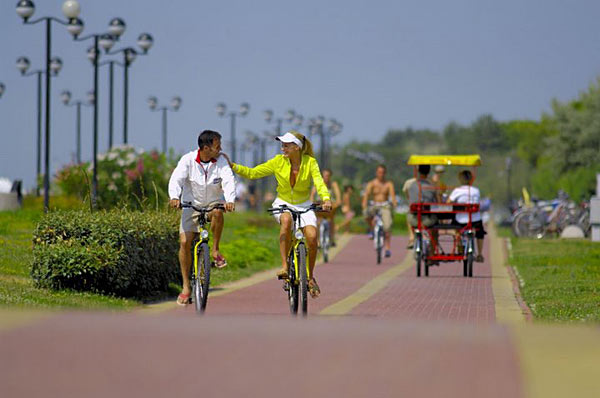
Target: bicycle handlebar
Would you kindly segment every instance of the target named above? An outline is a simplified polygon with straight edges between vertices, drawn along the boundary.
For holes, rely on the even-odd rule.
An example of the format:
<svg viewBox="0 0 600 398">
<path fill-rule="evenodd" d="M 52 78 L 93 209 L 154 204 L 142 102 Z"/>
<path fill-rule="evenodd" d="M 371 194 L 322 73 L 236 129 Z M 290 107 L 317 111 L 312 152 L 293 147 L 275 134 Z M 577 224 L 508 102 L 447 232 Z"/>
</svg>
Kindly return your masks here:
<svg viewBox="0 0 600 398">
<path fill-rule="evenodd" d="M 267 209 L 267 212 L 274 214 L 286 212 L 287 211 L 298 215 L 306 213 L 310 211 L 324 212 L 328 212 L 325 210 L 323 210 L 322 206 L 314 204 L 313 204 L 309 207 L 307 209 L 301 210 L 297 210 L 290 207 L 289 207 L 285 204 L 278 207 L 272 208 Z"/>
<path fill-rule="evenodd" d="M 191 208 L 196 211 L 202 213 L 206 213 L 216 209 L 222 210 L 226 210 L 223 204 L 219 203 L 211 205 L 204 207 L 199 207 L 195 206 L 190 202 L 183 202 L 180 204 L 180 208 Z"/>
</svg>

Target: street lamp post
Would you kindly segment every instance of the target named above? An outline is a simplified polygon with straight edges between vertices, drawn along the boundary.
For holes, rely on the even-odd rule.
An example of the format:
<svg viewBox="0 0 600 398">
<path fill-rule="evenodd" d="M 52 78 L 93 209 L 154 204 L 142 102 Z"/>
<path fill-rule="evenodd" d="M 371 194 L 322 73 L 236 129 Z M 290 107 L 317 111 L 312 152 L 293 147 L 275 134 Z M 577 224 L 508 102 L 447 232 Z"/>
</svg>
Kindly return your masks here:
<svg viewBox="0 0 600 398">
<path fill-rule="evenodd" d="M 81 164 L 81 106 L 93 106 L 95 101 L 95 96 L 92 90 L 88 92 L 88 100 L 86 101 L 79 100 L 71 101 L 71 91 L 66 90 L 61 93 L 61 99 L 64 105 L 69 106 L 76 106 L 76 160 L 77 164 Z"/>
<path fill-rule="evenodd" d="M 308 128 L 310 135 L 320 135 L 320 147 L 319 162 L 321 168 L 330 168 L 331 144 L 331 139 L 332 137 L 341 133 L 343 125 L 335 119 L 330 119 L 325 127 L 325 119 L 322 115 L 309 120 Z"/>
<path fill-rule="evenodd" d="M 226 116 L 226 115 L 230 117 L 231 145 L 231 158 L 233 162 L 237 162 L 236 149 L 237 149 L 236 142 L 235 132 L 236 126 L 236 117 L 239 116 L 244 117 L 248 114 L 250 107 L 248 103 L 245 102 L 240 105 L 240 108 L 238 112 L 234 111 L 227 113 L 227 107 L 225 103 L 218 103 L 216 107 L 217 114 L 222 117 Z"/>
<path fill-rule="evenodd" d="M 76 4 L 77 12 L 72 15 L 69 20 L 68 29 L 75 41 L 85 41 L 91 39 L 93 40 L 93 46 L 88 49 L 88 57 L 94 65 L 94 89 L 95 99 L 94 103 L 93 142 L 93 166 L 92 189 L 92 208 L 97 208 L 97 189 L 98 185 L 97 174 L 98 131 L 98 104 L 99 100 L 98 79 L 98 71 L 100 54 L 99 49 L 101 46 L 107 53 L 119 38 L 119 34 L 123 33 L 125 29 L 123 24 L 118 32 L 113 25 L 114 18 L 109 24 L 109 31 L 112 33 L 94 33 L 83 37 L 79 37 L 84 28 L 83 21 L 76 16 L 79 14 L 79 5 L 76 0 L 68 0 L 65 4 L 70 3 L 70 5 Z"/>
<path fill-rule="evenodd" d="M 49 182 L 50 174 L 50 103 L 51 86 L 50 82 L 52 57 L 51 52 L 51 25 L 53 21 L 66 26 L 70 31 L 69 23 L 54 17 L 42 17 L 35 20 L 29 20 L 35 11 L 35 6 L 32 0 L 21 0 L 17 3 L 16 10 L 17 14 L 23 19 L 24 24 L 36 24 L 40 22 L 45 22 L 46 26 L 46 62 L 45 73 L 46 77 L 45 82 L 45 151 L 44 194 L 44 212 L 48 212 L 49 202 L 49 192 L 50 186 Z M 63 3 L 62 10 L 64 15 L 71 20 L 76 19 L 80 10 L 78 2 L 74 0 L 68 0 Z"/>
<path fill-rule="evenodd" d="M 28 76 L 37 75 L 37 131 L 36 162 L 36 196 L 39 196 L 39 178 L 41 174 L 41 151 L 42 129 L 42 75 L 44 71 L 40 69 L 28 72 L 31 63 L 27 57 L 20 57 L 17 59 L 16 66 L 22 76 Z M 59 57 L 54 57 L 51 61 L 50 65 L 52 72 L 52 76 L 56 76 L 62 67 L 62 62 Z"/>
<path fill-rule="evenodd" d="M 283 123 L 285 122 L 291 125 L 296 128 L 300 128 L 304 120 L 303 116 L 290 109 L 286 111 L 283 117 L 274 117 L 274 112 L 269 109 L 262 112 L 265 120 L 268 124 L 275 123 L 276 126 L 275 131 L 276 136 L 282 136 Z"/>
<path fill-rule="evenodd" d="M 147 33 L 143 33 L 138 36 L 137 43 L 141 50 L 139 53 L 134 48 L 130 47 L 123 48 L 107 52 L 110 55 L 114 55 L 119 53 L 123 53 L 123 62 L 121 63 L 114 61 L 107 61 L 110 65 L 110 76 L 109 76 L 111 88 L 110 101 L 110 108 L 109 112 L 112 118 L 112 83 L 113 63 L 123 67 L 124 72 L 123 83 L 124 87 L 123 98 L 123 144 L 128 145 L 128 108 L 129 86 L 129 68 L 138 55 L 147 55 L 149 50 L 153 45 L 153 39 L 151 35 Z M 125 23 L 117 17 L 111 21 L 109 29 L 112 35 L 118 33 L 117 26 L 120 24 L 124 32 L 125 27 Z M 112 125 L 112 119 L 109 123 Z M 112 126 L 110 130 L 112 133 Z"/>
<path fill-rule="evenodd" d="M 170 106 L 158 106 L 158 101 L 156 97 L 152 96 L 148 98 L 148 104 L 151 111 L 162 111 L 162 153 L 166 154 L 167 150 L 167 112 L 171 111 L 175 112 L 178 111 L 181 105 L 182 101 L 181 97 L 177 96 L 172 98 Z"/>
</svg>

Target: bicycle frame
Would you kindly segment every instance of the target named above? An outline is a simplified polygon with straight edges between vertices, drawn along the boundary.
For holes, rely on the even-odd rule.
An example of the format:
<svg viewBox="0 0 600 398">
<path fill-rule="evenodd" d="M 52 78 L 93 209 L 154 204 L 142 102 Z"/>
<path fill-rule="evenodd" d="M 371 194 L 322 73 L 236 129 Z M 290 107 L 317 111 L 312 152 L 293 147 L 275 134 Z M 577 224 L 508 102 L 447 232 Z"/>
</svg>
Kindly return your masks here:
<svg viewBox="0 0 600 398">
<path fill-rule="evenodd" d="M 306 246 L 304 235 L 301 230 L 300 221 L 300 215 L 298 214 L 292 213 L 293 222 L 292 231 L 292 243 L 290 247 L 290 251 L 288 253 L 288 258 L 293 256 L 294 270 L 294 283 L 298 283 L 299 276 L 298 257 L 298 248 L 301 243 Z M 311 276 L 308 261 L 306 263 L 307 278 L 310 279 Z M 297 234 L 298 230 L 303 236 L 298 240 Z"/>
<path fill-rule="evenodd" d="M 205 311 L 209 291 L 210 279 L 210 271 L 211 265 L 209 249 L 209 232 L 206 228 L 206 224 L 210 222 L 207 217 L 208 213 L 216 209 L 224 209 L 223 205 L 219 204 L 207 207 L 200 208 L 195 206 L 190 203 L 183 203 L 182 208 L 191 208 L 199 213 L 195 217 L 199 225 L 199 232 L 197 236 L 197 241 L 194 246 L 193 253 L 193 267 L 190 279 L 192 283 L 192 288 L 194 292 L 194 299 L 196 303 L 196 311 L 201 314 Z M 204 266 L 203 270 L 198 269 L 201 262 Z M 201 260 L 199 254 L 202 250 L 203 256 Z"/>
<path fill-rule="evenodd" d="M 287 293 L 290 306 L 290 310 L 293 315 L 297 314 L 300 303 L 302 308 L 302 314 L 306 317 L 308 310 L 308 302 L 307 298 L 308 282 L 312 277 L 309 264 L 308 255 L 308 247 L 305 241 L 305 236 L 301 229 L 301 214 L 311 211 L 320 209 L 313 204 L 309 208 L 302 210 L 297 210 L 282 204 L 280 207 L 267 209 L 269 213 L 276 214 L 287 212 L 292 216 L 292 241 L 286 258 L 293 263 L 294 269 L 288 269 L 288 277 L 285 278 L 284 289 Z M 306 268 L 306 273 L 304 274 L 300 264 L 303 260 Z"/>
</svg>

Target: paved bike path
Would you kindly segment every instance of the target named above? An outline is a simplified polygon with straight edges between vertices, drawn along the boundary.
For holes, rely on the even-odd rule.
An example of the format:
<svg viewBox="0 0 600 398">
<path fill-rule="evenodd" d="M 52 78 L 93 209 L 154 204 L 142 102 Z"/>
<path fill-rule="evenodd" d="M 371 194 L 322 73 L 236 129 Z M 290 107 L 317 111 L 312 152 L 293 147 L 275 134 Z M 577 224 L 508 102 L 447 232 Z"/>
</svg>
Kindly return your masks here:
<svg viewBox="0 0 600 398">
<path fill-rule="evenodd" d="M 323 309 L 351 294 L 371 279 L 384 272 L 401 261 L 406 254 L 405 250 L 394 250 L 390 258 L 383 258 L 381 264 L 377 265 L 373 242 L 365 236 L 353 236 L 341 251 L 326 264 L 318 264 L 315 269 L 315 276 L 322 291 L 321 296 L 317 299 L 309 299 L 309 314 L 316 315 Z M 215 297 L 209 296 L 206 315 L 289 315 L 289 309 L 286 292 L 282 289 L 282 282 L 276 279 L 273 271 L 273 278 L 230 293 Z M 172 311 L 188 316 L 195 311 L 192 305 L 184 308 L 173 308 Z M 399 237 L 394 239 L 394 247 L 405 247 L 406 238 Z"/>
<path fill-rule="evenodd" d="M 414 266 L 407 270 L 392 281 L 383 289 L 369 300 L 356 307 L 350 314 L 364 316 L 391 317 L 409 320 L 442 320 L 464 322 L 479 324 L 496 322 L 495 301 L 492 286 L 491 257 L 487 241 L 484 245 L 484 263 L 474 262 L 473 278 L 463 278 L 463 264 L 458 262 L 446 263 L 430 267 L 428 277 L 416 277 L 416 270 Z"/>
</svg>

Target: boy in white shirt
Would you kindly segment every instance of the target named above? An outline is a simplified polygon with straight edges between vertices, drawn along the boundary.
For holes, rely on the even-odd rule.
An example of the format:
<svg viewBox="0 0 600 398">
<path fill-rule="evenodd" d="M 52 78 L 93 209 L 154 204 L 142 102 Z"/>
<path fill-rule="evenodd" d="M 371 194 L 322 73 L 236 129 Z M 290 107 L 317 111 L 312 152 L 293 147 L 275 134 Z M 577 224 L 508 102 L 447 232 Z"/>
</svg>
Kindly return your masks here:
<svg viewBox="0 0 600 398">
<path fill-rule="evenodd" d="M 458 173 L 458 177 L 459 181 L 462 185 L 454 189 L 451 193 L 448 199 L 448 203 L 476 204 L 480 203 L 480 192 L 478 188 L 472 186 L 473 178 L 472 173 L 468 170 L 464 170 Z M 482 253 L 483 249 L 483 240 L 486 233 L 483 226 L 481 214 L 479 211 L 475 213 L 472 213 L 471 218 L 472 225 L 475 230 L 475 235 L 477 242 L 478 255 L 475 259 L 476 262 L 483 262 L 484 260 Z M 463 226 L 468 223 L 469 217 L 468 213 L 465 212 L 461 213 L 457 213 L 455 217 L 454 223 Z"/>
<path fill-rule="evenodd" d="M 198 207 L 205 207 L 215 203 L 222 202 L 225 198 L 225 211 L 234 211 L 235 207 L 236 192 L 235 181 L 232 171 L 227 161 L 220 156 L 221 148 L 221 136 L 217 131 L 205 130 L 198 136 L 198 149 L 185 154 L 179 161 L 170 178 L 168 189 L 171 207 L 179 208 L 182 202 L 189 202 Z M 199 231 L 199 226 L 194 215 L 195 211 L 190 208 L 183 208 L 180 226 L 180 241 L 179 258 L 183 282 L 183 289 L 177 300 L 177 304 L 184 305 L 191 303 L 191 289 L 189 277 L 191 265 L 191 249 L 192 241 Z M 211 225 L 213 247 L 211 253 L 217 267 L 222 268 L 228 264 L 219 251 L 219 244 L 224 224 L 223 210 L 215 209 L 208 214 Z"/>
</svg>

